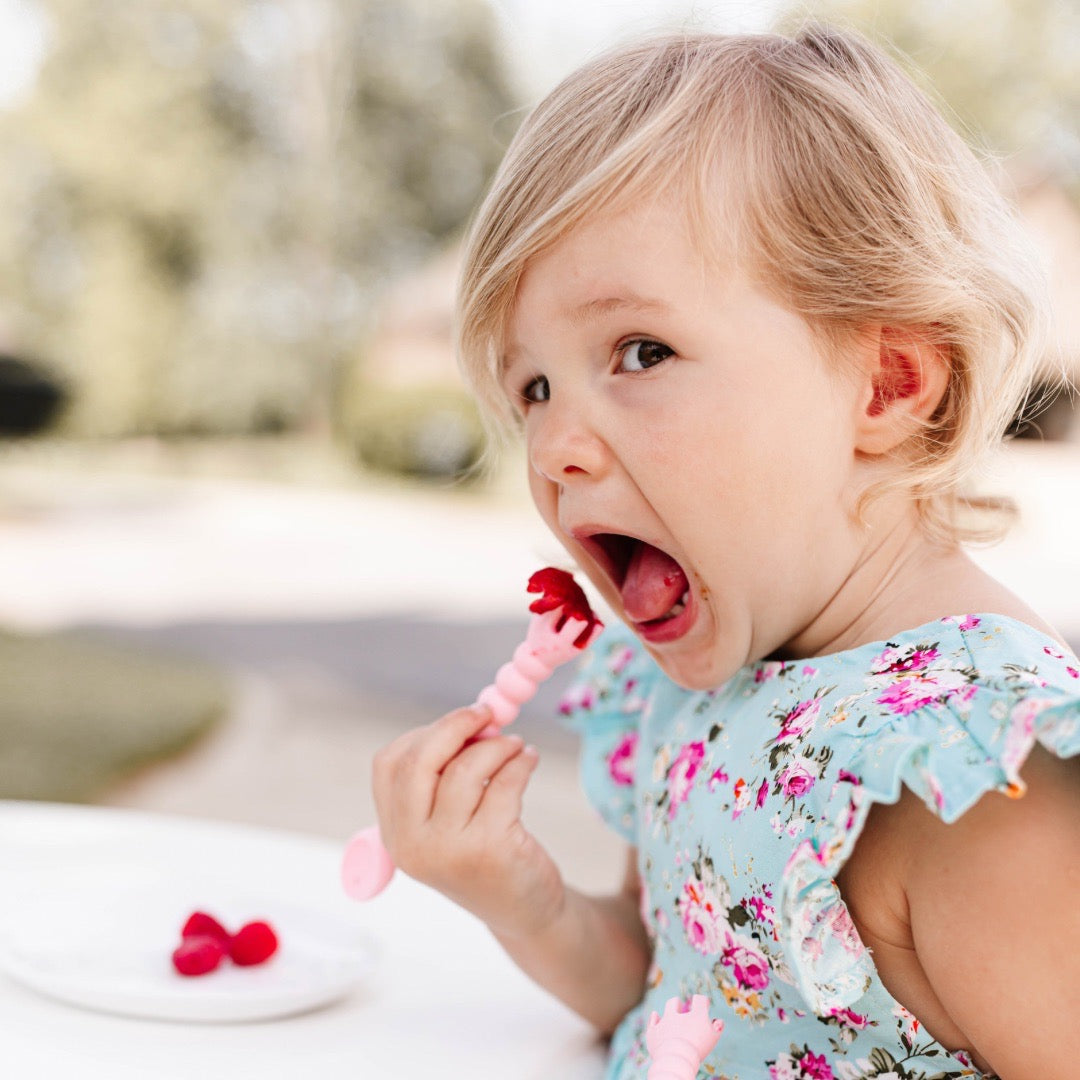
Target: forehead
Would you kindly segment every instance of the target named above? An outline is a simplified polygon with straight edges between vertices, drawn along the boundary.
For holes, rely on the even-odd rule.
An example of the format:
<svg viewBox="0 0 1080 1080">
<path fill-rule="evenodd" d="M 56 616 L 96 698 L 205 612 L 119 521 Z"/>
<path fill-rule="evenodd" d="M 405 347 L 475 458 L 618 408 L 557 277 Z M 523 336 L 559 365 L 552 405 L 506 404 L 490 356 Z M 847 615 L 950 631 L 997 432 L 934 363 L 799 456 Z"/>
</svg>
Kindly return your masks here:
<svg viewBox="0 0 1080 1080">
<path fill-rule="evenodd" d="M 571 228 L 555 242 L 528 260 L 519 278 L 505 326 L 505 356 L 511 360 L 520 339 L 542 329 L 553 317 L 572 327 L 585 326 L 615 315 L 666 315 L 707 288 L 716 289 L 721 268 L 713 264 L 691 234 L 688 215 L 681 203 L 671 200 L 651 200 L 637 206 L 596 216 Z"/>
</svg>

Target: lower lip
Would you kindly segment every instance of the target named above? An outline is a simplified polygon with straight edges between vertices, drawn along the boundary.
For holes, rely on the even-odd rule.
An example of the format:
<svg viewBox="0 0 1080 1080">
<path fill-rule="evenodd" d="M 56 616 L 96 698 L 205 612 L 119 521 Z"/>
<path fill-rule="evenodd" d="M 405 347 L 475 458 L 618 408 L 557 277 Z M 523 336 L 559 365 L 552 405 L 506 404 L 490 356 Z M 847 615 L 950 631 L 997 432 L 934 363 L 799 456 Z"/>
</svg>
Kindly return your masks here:
<svg viewBox="0 0 1080 1080">
<path fill-rule="evenodd" d="M 691 590 L 685 609 L 679 614 L 671 618 L 633 624 L 636 633 L 646 641 L 656 644 L 667 643 L 680 639 L 688 632 L 696 619 L 697 614 L 695 597 Z"/>
</svg>

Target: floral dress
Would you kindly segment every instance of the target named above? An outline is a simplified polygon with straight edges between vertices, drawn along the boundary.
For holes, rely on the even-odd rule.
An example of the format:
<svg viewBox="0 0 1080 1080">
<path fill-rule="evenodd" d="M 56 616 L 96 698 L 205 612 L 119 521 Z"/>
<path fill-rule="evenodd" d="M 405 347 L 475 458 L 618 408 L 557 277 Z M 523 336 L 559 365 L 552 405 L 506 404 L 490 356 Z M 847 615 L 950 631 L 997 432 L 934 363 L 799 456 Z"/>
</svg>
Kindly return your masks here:
<svg viewBox="0 0 1080 1080">
<path fill-rule="evenodd" d="M 943 618 L 884 641 L 805 661 L 750 663 L 717 690 L 691 693 L 669 682 L 628 631 L 612 629 L 600 636 L 561 709 L 582 736 L 582 773 L 587 795 L 609 824 L 638 849 L 642 915 L 654 949 L 643 1002 L 626 1017 L 613 1037 L 607 1080 L 645 1080 L 644 1022 L 672 996 L 707 995 L 726 1028 L 698 1076 L 740 1080 L 921 1080 L 981 1076 L 964 1053 L 947 1051 L 886 991 L 842 901 L 834 879 L 851 852 L 873 802 L 895 803 L 904 783 L 946 822 L 953 822 L 987 792 L 1024 793 L 1019 770 L 1036 740 L 1061 757 L 1080 750 L 1080 661 L 1038 631 L 1006 616 L 972 615 Z"/>
</svg>

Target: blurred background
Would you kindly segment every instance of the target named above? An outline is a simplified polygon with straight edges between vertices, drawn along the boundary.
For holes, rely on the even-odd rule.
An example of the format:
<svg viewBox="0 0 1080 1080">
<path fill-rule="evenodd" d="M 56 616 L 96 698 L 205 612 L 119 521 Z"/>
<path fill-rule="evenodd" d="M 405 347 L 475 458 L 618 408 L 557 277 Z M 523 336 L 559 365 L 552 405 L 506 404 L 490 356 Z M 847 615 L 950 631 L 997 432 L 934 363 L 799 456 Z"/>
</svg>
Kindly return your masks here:
<svg viewBox="0 0 1080 1080">
<path fill-rule="evenodd" d="M 452 296 L 462 227 L 526 108 L 578 63 L 611 43 L 664 27 L 755 31 L 808 16 L 842 20 L 897 49 L 969 138 L 994 158 L 999 180 L 1026 220 L 1048 268 L 1058 311 L 1036 416 L 1022 416 L 984 485 L 1016 497 L 1023 516 L 1008 541 L 975 554 L 1080 646 L 1080 415 L 1056 374 L 1080 371 L 1080 11 L 1071 0 L 844 0 L 807 4 L 478 0 L 0 0 L 0 797 L 87 801 L 274 825 L 343 838 L 372 818 L 367 772 L 374 746 L 475 696 L 519 639 L 526 620 L 524 582 L 535 567 L 560 557 L 527 505 L 519 451 L 482 478 L 472 471 L 484 448 L 479 420 L 460 387 L 450 344 Z M 567 674 L 559 674 L 521 723 L 544 760 L 530 792 L 529 822 L 581 885 L 602 887 L 614 876 L 620 855 L 577 792 L 572 741 L 550 717 Z"/>
</svg>

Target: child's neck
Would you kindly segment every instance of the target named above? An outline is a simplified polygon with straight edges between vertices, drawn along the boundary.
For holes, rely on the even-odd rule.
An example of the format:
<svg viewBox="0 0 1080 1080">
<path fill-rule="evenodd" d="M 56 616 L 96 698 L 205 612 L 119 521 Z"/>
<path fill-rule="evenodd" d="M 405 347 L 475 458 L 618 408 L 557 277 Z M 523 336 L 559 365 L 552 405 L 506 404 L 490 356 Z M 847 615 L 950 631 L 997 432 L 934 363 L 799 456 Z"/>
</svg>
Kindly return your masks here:
<svg viewBox="0 0 1080 1080">
<path fill-rule="evenodd" d="M 959 545 L 946 546 L 929 539 L 913 514 L 903 513 L 889 517 L 879 514 L 841 585 L 813 621 L 774 655 L 781 660 L 825 655 L 888 639 L 899 633 L 948 615 L 982 612 L 1009 616 L 1027 623 L 1060 641 L 1060 635 L 1004 586 L 978 567 Z"/>
</svg>

